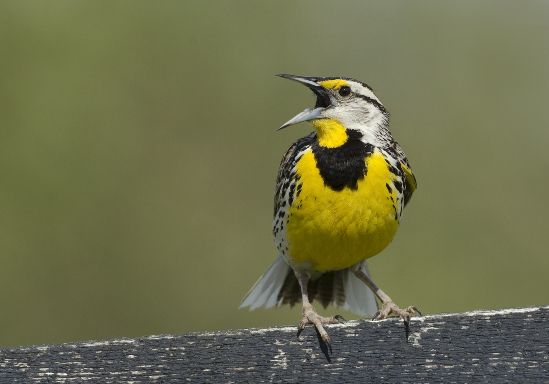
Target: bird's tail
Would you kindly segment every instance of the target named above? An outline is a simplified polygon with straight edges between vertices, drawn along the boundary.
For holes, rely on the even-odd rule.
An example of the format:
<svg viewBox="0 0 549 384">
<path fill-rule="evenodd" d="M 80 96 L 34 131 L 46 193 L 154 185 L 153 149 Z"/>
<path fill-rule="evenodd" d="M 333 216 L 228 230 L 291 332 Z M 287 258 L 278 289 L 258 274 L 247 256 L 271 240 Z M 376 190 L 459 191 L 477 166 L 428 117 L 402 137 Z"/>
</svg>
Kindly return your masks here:
<svg viewBox="0 0 549 384">
<path fill-rule="evenodd" d="M 315 299 L 325 307 L 331 304 L 341 307 L 363 316 L 373 316 L 378 309 L 374 294 L 363 282 L 358 279 L 350 269 L 327 272 L 310 281 L 308 287 L 309 299 L 312 303 Z M 268 308 L 285 304 L 292 306 L 301 301 L 301 292 L 299 283 L 293 271 L 280 255 L 269 268 L 265 274 L 259 278 L 241 303 L 240 308 L 247 307 L 251 310 L 263 307 Z M 364 272 L 368 274 L 366 263 L 364 261 L 360 267 Z"/>
<path fill-rule="evenodd" d="M 269 308 L 280 305 L 279 294 L 282 288 L 288 274 L 293 274 L 293 273 L 290 267 L 280 255 L 262 276 L 258 280 L 249 291 L 241 303 L 240 308 L 244 308 L 248 307 L 251 310 L 263 307 L 265 308 Z"/>
</svg>

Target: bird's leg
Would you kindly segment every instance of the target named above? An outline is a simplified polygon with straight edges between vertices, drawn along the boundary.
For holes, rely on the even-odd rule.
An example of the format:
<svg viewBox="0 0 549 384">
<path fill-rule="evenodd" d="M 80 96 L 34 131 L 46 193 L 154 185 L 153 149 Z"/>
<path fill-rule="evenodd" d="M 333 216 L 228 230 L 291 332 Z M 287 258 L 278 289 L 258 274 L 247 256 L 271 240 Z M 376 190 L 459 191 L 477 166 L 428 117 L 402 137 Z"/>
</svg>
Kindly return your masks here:
<svg viewBox="0 0 549 384">
<path fill-rule="evenodd" d="M 408 336 L 410 317 L 416 314 L 421 315 L 420 311 L 414 306 L 410 306 L 406 308 L 402 309 L 397 306 L 390 297 L 377 286 L 367 274 L 363 272 L 360 268 L 357 268 L 352 272 L 371 289 L 381 302 L 382 306 L 381 308 L 374 317 L 375 320 L 380 320 L 392 316 L 398 316 L 403 320 L 406 328 L 406 333 Z"/>
<path fill-rule="evenodd" d="M 326 354 L 328 349 L 331 354 L 331 341 L 330 337 L 322 325 L 327 324 L 331 324 L 340 323 L 345 321 L 342 317 L 338 315 L 331 317 L 324 317 L 317 314 L 309 300 L 308 293 L 308 283 L 310 279 L 308 274 L 301 272 L 295 272 L 300 285 L 302 296 L 302 318 L 298 326 L 298 331 L 297 333 L 298 337 L 307 325 L 312 325 L 314 326 L 322 348 L 327 346 Z"/>
</svg>

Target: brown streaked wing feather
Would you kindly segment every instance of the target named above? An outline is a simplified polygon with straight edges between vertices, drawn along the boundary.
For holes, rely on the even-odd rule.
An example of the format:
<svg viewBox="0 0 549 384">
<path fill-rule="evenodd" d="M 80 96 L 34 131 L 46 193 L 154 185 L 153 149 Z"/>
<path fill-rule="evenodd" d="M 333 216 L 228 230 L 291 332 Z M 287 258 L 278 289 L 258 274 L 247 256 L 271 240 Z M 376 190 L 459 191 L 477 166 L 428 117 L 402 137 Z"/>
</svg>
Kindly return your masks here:
<svg viewBox="0 0 549 384">
<path fill-rule="evenodd" d="M 286 188 L 288 188 L 292 177 L 292 171 L 295 165 L 297 155 L 312 144 L 316 135 L 315 133 L 312 133 L 296 141 L 287 151 L 283 157 L 280 164 L 276 182 L 276 186 L 274 200 L 274 215 L 276 216 L 280 206 L 281 200 L 285 194 Z"/>
<path fill-rule="evenodd" d="M 403 170 L 405 182 L 405 187 L 403 192 L 404 196 L 404 207 L 409 202 L 413 193 L 417 188 L 417 181 L 406 159 L 405 161 L 400 161 L 401 169 Z"/>
</svg>

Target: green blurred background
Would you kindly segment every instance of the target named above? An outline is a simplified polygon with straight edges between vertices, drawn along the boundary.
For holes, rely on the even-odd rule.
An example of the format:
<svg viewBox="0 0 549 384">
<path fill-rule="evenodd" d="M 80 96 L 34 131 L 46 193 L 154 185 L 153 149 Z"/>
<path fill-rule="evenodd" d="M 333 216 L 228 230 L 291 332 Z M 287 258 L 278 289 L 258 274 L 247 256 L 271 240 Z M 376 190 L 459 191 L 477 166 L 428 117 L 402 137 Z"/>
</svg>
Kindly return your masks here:
<svg viewBox="0 0 549 384">
<path fill-rule="evenodd" d="M 270 233 L 274 182 L 280 158 L 289 145 L 312 128 L 304 124 L 277 133 L 274 129 L 315 100 L 305 88 L 273 76 L 277 73 L 351 76 L 369 83 L 392 113 L 391 130 L 404 147 L 418 177 L 419 188 L 407 210 L 394 244 L 370 263 L 375 280 L 401 305 L 415 304 L 426 313 L 548 304 L 547 199 L 549 167 L 549 3 L 542 1 L 460 1 L 380 1 L 372 2 L 298 1 L 257 2 L 251 1 L 182 1 L 5 1 L 0 4 L 0 345 L 4 346 L 298 323 L 299 308 L 250 312 L 237 309 L 241 298 L 276 256 Z"/>
</svg>

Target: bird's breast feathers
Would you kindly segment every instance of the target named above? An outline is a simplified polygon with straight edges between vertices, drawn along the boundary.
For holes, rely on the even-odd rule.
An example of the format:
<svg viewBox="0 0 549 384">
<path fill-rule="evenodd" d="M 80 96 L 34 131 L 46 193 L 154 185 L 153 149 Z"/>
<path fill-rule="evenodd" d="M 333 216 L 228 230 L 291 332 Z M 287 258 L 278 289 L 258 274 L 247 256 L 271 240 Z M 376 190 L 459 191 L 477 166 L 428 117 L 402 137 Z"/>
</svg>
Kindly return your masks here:
<svg viewBox="0 0 549 384">
<path fill-rule="evenodd" d="M 285 213 L 284 243 L 288 249 L 285 256 L 291 264 L 319 271 L 344 269 L 378 253 L 390 243 L 397 229 L 402 206 L 402 177 L 383 152 L 359 141 L 354 142 L 335 151 L 312 145 L 301 154 L 294 167 L 293 177 L 296 181 L 291 191 L 293 195 Z"/>
</svg>

